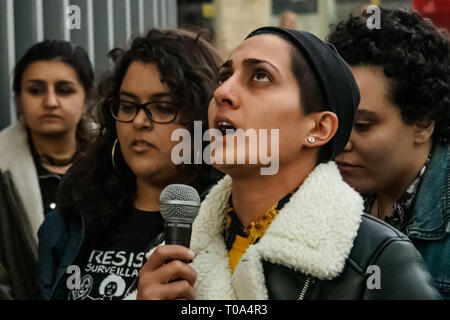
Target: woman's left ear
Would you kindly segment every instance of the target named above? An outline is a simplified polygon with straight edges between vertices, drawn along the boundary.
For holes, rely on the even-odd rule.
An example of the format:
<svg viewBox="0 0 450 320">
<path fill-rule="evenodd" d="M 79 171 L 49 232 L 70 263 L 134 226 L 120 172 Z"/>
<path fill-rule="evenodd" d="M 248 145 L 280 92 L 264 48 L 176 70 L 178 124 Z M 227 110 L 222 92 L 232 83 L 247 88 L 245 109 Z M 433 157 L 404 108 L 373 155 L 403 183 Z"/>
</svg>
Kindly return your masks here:
<svg viewBox="0 0 450 320">
<path fill-rule="evenodd" d="M 430 140 L 435 128 L 435 121 L 431 120 L 422 120 L 424 121 L 420 121 L 416 122 L 414 130 L 415 138 L 415 143 L 418 144 L 422 144 L 427 142 Z"/>
<path fill-rule="evenodd" d="M 321 146 L 325 144 L 333 138 L 338 128 L 339 121 L 336 114 L 332 112 L 327 111 L 315 113 L 310 115 L 314 124 L 313 128 L 308 132 L 307 141 L 306 146 L 313 147 Z"/>
</svg>

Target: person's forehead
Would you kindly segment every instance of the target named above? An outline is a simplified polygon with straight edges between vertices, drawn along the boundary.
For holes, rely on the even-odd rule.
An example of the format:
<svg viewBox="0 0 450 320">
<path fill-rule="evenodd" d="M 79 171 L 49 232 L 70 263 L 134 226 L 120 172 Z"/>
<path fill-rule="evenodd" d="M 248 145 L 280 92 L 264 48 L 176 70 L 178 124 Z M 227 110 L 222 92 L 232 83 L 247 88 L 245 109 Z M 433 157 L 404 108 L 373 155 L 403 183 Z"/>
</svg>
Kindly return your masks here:
<svg viewBox="0 0 450 320">
<path fill-rule="evenodd" d="M 35 79 L 39 79 L 49 81 L 68 80 L 66 81 L 78 82 L 78 77 L 76 72 L 74 68 L 70 65 L 66 63 L 56 60 L 45 61 L 43 60 L 39 60 L 30 64 L 25 70 L 22 77 L 22 82 L 31 78 Z"/>
<path fill-rule="evenodd" d="M 247 39 L 238 46 L 231 55 L 230 60 L 234 63 L 242 63 L 244 60 L 249 58 L 268 61 L 281 68 L 290 66 L 291 46 L 287 41 L 273 34 L 262 34 Z"/>
</svg>

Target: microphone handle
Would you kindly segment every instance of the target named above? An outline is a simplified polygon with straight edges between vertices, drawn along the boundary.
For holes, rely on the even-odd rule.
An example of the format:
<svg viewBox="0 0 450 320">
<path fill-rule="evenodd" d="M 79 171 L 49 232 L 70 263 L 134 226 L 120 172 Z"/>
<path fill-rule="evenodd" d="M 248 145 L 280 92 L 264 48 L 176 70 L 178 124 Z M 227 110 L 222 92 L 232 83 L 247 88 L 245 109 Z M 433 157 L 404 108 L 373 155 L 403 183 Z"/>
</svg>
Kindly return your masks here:
<svg viewBox="0 0 450 320">
<path fill-rule="evenodd" d="M 173 244 L 180 245 L 184 246 L 188 248 L 190 247 L 190 243 L 192 228 L 192 223 L 183 222 L 177 221 L 169 221 L 165 223 L 165 244 Z"/>
</svg>

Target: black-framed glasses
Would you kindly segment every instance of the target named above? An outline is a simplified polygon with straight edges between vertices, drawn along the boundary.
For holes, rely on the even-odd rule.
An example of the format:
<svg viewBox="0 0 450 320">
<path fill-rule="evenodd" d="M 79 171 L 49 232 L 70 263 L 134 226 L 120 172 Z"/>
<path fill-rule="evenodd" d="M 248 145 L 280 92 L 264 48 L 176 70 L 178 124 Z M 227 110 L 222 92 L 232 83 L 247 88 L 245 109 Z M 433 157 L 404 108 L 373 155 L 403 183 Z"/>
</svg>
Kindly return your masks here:
<svg viewBox="0 0 450 320">
<path fill-rule="evenodd" d="M 142 104 L 132 102 L 123 100 L 117 100 L 110 103 L 110 110 L 112 115 L 115 120 L 122 122 L 133 122 L 141 109 L 143 109 L 148 118 L 153 122 L 161 124 L 169 123 L 175 120 L 177 116 L 177 109 L 174 103 L 165 101 L 152 101 Z"/>
</svg>

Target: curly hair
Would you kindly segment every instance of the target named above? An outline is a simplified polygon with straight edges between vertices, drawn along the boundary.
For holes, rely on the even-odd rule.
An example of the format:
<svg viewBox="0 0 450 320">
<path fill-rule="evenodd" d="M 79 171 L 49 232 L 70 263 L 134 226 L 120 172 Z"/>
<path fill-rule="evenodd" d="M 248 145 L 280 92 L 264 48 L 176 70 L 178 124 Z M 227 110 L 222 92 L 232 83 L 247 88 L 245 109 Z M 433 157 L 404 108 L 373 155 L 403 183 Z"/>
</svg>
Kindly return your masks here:
<svg viewBox="0 0 450 320">
<path fill-rule="evenodd" d="M 387 9 L 381 8 L 381 29 L 369 29 L 366 23 L 371 14 L 365 12 L 358 16 L 350 15 L 349 19 L 336 25 L 327 40 L 333 44 L 350 66 L 367 65 L 381 66 L 387 78 L 392 81 L 389 97 L 394 104 L 400 108 L 403 121 L 409 124 L 425 124 L 435 121 L 435 127 L 432 139 L 445 145 L 449 143 L 450 127 L 450 44 L 449 35 L 444 29 L 439 29 L 428 19 L 422 17 L 416 12 L 406 9 Z"/>
<path fill-rule="evenodd" d="M 109 56 L 114 62 L 114 69 L 104 75 L 97 88 L 95 117 L 98 124 L 98 132 L 96 140 L 86 155 L 75 162 L 62 181 L 59 194 L 59 203 L 63 215 L 70 217 L 79 216 L 79 212 L 83 212 L 87 225 L 87 235 L 97 246 L 103 246 L 109 240 L 104 235 L 113 220 L 119 218 L 131 210 L 136 196 L 136 178 L 119 151 L 116 160 L 118 171 L 113 168 L 111 156 L 112 148 L 117 136 L 115 121 L 110 111 L 110 101 L 119 98 L 120 87 L 127 71 L 132 62 L 136 61 L 156 65 L 161 75 L 161 81 L 167 84 L 174 103 L 179 109 L 180 121 L 193 135 L 194 127 L 194 120 L 202 121 L 204 131 L 208 128 L 207 109 L 217 82 L 217 70 L 222 60 L 211 45 L 199 35 L 181 30 L 165 30 L 151 29 L 145 37 L 135 37 L 126 50 L 117 48 L 110 51 Z M 211 173 L 212 167 L 206 164 L 200 164 L 177 169 L 189 170 L 191 179 L 187 182 L 201 192 L 211 184 Z"/>
</svg>

